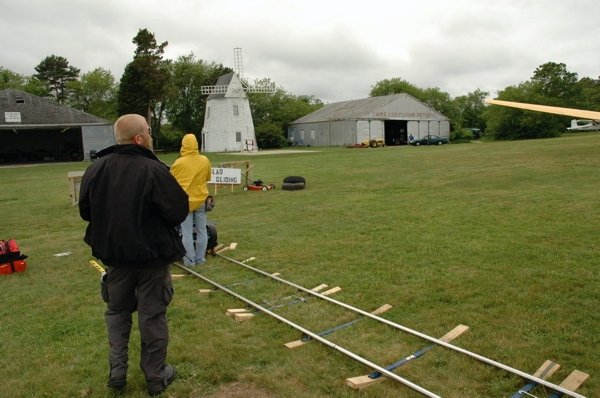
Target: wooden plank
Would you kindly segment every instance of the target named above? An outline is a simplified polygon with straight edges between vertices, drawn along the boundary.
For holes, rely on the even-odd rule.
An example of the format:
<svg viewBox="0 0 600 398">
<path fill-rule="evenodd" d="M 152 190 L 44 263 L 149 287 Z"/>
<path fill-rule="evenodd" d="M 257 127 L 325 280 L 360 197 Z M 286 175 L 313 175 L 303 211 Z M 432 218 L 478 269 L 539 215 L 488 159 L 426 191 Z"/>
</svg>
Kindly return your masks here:
<svg viewBox="0 0 600 398">
<path fill-rule="evenodd" d="M 231 250 L 235 250 L 237 247 L 238 243 L 234 242 L 233 242 L 229 245 L 229 249 Z"/>
<path fill-rule="evenodd" d="M 239 321 L 237 322 L 245 321 L 251 319 L 256 315 L 252 313 L 239 313 L 233 315 L 234 320 Z"/>
<path fill-rule="evenodd" d="M 215 253 L 219 254 L 224 252 L 230 249 L 229 246 L 224 246 L 224 247 L 220 249 L 215 251 Z"/>
<path fill-rule="evenodd" d="M 255 257 L 251 257 L 242 261 L 241 262 L 241 263 L 246 264 L 249 262 L 257 260 L 256 259 Z"/>
<path fill-rule="evenodd" d="M 377 383 L 381 382 L 387 378 L 383 375 L 377 378 L 373 379 L 366 375 L 349 378 L 346 379 L 346 384 L 350 387 L 354 389 L 361 389 Z M 456 338 L 465 332 L 468 331 L 469 327 L 461 324 L 457 326 L 439 339 L 445 342 L 449 342 Z"/>
<path fill-rule="evenodd" d="M 536 371 L 533 375 L 534 376 L 541 379 L 545 379 L 548 378 L 557 371 L 560 367 L 560 365 L 550 360 L 546 360 Z M 529 380 L 528 382 L 516 391 L 510 398 L 523 398 L 530 395 L 529 392 L 536 388 L 539 384 L 537 382 Z"/>
<path fill-rule="evenodd" d="M 327 296 L 338 292 L 342 290 L 339 286 L 337 286 L 335 287 L 330 289 L 320 294 Z"/>
<path fill-rule="evenodd" d="M 326 284 L 323 284 L 319 285 L 311 289 L 311 291 L 318 292 L 319 292 L 324 289 L 328 287 L 328 285 Z"/>
<path fill-rule="evenodd" d="M 171 274 L 171 278 L 174 280 L 180 279 L 185 277 L 189 276 L 189 274 L 185 275 L 187 274 Z"/>
<path fill-rule="evenodd" d="M 559 386 L 574 392 L 589 378 L 589 374 L 578 370 L 573 370 L 563 381 Z"/>
<path fill-rule="evenodd" d="M 447 343 L 453 340 L 462 334 L 469 330 L 469 327 L 465 325 L 460 324 L 457 326 L 449 332 L 440 338 L 439 340 L 443 341 Z"/>
<path fill-rule="evenodd" d="M 533 375 L 534 376 L 538 378 L 544 379 L 548 378 L 558 370 L 559 370 L 560 366 L 560 365 L 550 360 L 546 360 L 538 369 Z"/>
<path fill-rule="evenodd" d="M 208 289 L 200 289 L 197 291 L 201 294 L 208 294 L 215 291 L 216 290 Z"/>
<path fill-rule="evenodd" d="M 226 311 L 226 315 L 230 316 L 234 316 L 235 314 L 250 313 L 250 312 L 248 309 L 244 308 L 236 308 L 234 309 L 227 309 Z"/>
<path fill-rule="evenodd" d="M 385 312 L 386 312 L 392 308 L 393 308 L 392 306 L 388 304 L 384 304 L 375 310 L 371 312 L 372 314 L 376 315 L 380 315 Z"/>
<path fill-rule="evenodd" d="M 213 251 L 217 252 L 225 247 L 225 245 L 223 244 L 218 244 L 217 246 L 213 248 Z"/>
<path fill-rule="evenodd" d="M 284 344 L 285 348 L 291 349 L 299 347 L 305 344 L 309 341 L 296 340 L 296 341 L 289 342 Z M 375 315 L 379 315 L 387 311 L 392 308 L 394 308 L 392 306 L 388 304 L 384 304 L 375 310 L 371 312 L 371 313 Z"/>
</svg>

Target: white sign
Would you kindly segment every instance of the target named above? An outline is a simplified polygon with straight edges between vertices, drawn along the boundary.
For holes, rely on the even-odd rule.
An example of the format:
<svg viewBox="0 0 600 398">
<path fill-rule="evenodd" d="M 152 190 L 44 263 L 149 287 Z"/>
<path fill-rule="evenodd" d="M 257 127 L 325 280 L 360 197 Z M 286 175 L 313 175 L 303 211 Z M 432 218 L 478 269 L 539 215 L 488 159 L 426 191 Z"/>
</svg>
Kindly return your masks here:
<svg viewBox="0 0 600 398">
<path fill-rule="evenodd" d="M 8 123 L 21 123 L 21 113 L 19 112 L 5 112 L 5 122 Z"/>
<path fill-rule="evenodd" d="M 241 184 L 241 169 L 227 168 L 211 168 L 211 175 L 212 173 L 211 179 L 208 183 L 215 184 Z"/>
</svg>

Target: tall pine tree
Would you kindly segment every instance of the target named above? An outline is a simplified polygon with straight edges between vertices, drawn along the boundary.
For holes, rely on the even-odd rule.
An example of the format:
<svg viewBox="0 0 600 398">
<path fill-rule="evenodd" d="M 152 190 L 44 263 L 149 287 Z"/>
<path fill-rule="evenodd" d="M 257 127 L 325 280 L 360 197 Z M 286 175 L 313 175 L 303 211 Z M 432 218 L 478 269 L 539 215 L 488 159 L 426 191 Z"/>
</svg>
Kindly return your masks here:
<svg viewBox="0 0 600 398">
<path fill-rule="evenodd" d="M 163 60 L 164 49 L 169 43 L 165 41 L 159 45 L 156 40 L 154 34 L 145 29 L 140 29 L 132 41 L 137 46 L 132 61 L 126 67 L 120 82 L 118 93 L 117 111 L 119 115 L 135 113 L 145 117 L 158 135 L 160 126 L 152 124 L 155 109 L 164 96 L 169 76 L 168 68 L 169 60 Z"/>
</svg>

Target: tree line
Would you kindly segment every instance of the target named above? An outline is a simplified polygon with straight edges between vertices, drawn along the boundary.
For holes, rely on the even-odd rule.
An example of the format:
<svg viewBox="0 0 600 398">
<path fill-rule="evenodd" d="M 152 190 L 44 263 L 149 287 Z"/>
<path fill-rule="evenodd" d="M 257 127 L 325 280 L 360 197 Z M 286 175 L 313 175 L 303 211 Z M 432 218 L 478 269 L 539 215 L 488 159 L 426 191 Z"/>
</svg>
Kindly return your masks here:
<svg viewBox="0 0 600 398">
<path fill-rule="evenodd" d="M 36 66 L 34 76 L 25 76 L 0 67 L 0 89 L 13 88 L 53 99 L 60 103 L 112 121 L 124 113 L 137 113 L 147 118 L 155 134 L 156 148 L 175 149 L 186 132 L 200 133 L 203 125 L 206 106 L 206 96 L 201 94 L 200 86 L 215 84 L 218 77 L 233 70 L 229 67 L 199 59 L 192 53 L 170 60 L 164 58 L 164 50 L 169 42 L 158 43 L 154 34 L 146 29 L 140 29 L 132 41 L 136 46 L 132 61 L 127 64 L 118 83 L 109 70 L 100 67 L 83 74 L 62 56 L 52 55 L 45 58 Z M 438 88 L 421 88 L 401 78 L 379 80 L 373 85 L 369 95 L 376 96 L 404 93 L 409 94 L 448 117 L 451 123 L 452 139 L 458 141 L 472 138 L 470 128 L 477 128 L 493 139 L 520 139 L 559 136 L 569 124 L 568 118 L 509 108 L 485 105 L 484 100 L 490 93 L 478 89 L 470 93 L 454 98 Z M 529 81 L 510 86 L 499 92 L 498 98 L 503 100 L 586 109 L 600 109 L 600 79 L 580 78 L 562 63 L 548 62 L 538 67 Z M 284 88 L 276 86 L 275 92 L 269 95 L 248 93 L 259 148 L 274 148 L 286 145 L 286 128 L 289 123 L 323 106 L 323 102 L 313 96 L 288 94 Z M 256 80 L 254 84 L 275 84 L 268 78 Z"/>
</svg>

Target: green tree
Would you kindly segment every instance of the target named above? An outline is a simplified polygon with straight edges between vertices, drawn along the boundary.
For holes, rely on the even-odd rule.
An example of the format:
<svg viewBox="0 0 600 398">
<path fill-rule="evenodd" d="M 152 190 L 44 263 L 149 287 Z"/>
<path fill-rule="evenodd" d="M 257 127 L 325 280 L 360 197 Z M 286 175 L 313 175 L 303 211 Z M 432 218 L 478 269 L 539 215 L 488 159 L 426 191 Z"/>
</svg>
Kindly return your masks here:
<svg viewBox="0 0 600 398">
<path fill-rule="evenodd" d="M 422 98 L 423 90 L 403 79 L 399 78 L 393 78 L 391 79 L 385 79 L 377 82 L 371 89 L 370 96 L 382 96 L 395 94 L 406 93 L 412 95 L 413 97 L 421 99 Z"/>
<path fill-rule="evenodd" d="M 543 138 L 555 137 L 560 135 L 565 128 L 565 124 L 563 117 L 536 112 L 497 106 L 491 106 L 486 108 L 484 115 L 487 126 L 487 133 L 494 138 L 504 140 Z M 530 81 L 514 86 L 510 86 L 499 92 L 499 99 L 516 102 L 537 103 L 544 103 L 544 97 L 539 94 L 535 85 Z"/>
<path fill-rule="evenodd" d="M 502 100 L 557 106 L 573 107 L 581 102 L 583 85 L 578 84 L 577 74 L 568 71 L 565 64 L 549 62 L 538 67 L 529 81 L 522 83 L 517 86 L 511 86 L 499 92 L 498 98 Z M 484 114 L 488 130 L 492 136 L 498 139 L 524 139 L 553 137 L 560 136 L 565 130 L 569 123 L 568 117 L 510 108 L 492 106 L 487 108 Z"/>
<path fill-rule="evenodd" d="M 99 117 L 115 121 L 117 116 L 116 107 L 116 99 L 117 87 L 115 79 L 110 71 L 102 68 L 97 68 L 92 71 L 82 75 L 80 80 L 70 83 L 73 93 L 70 105 L 76 108 Z"/>
<path fill-rule="evenodd" d="M 313 96 L 296 96 L 288 94 L 282 87 L 277 87 L 275 83 L 267 78 L 255 80 L 254 85 L 259 86 L 268 86 L 272 85 L 276 87 L 274 92 L 269 94 L 261 93 L 249 93 L 248 95 L 257 138 L 257 142 L 260 148 L 274 148 L 282 146 L 286 143 L 286 128 L 289 123 L 322 107 L 324 104 Z"/>
<path fill-rule="evenodd" d="M 77 79 L 79 75 L 80 70 L 70 65 L 67 59 L 61 56 L 51 55 L 42 60 L 35 68 L 37 73 L 33 76 L 45 84 L 47 95 L 54 98 L 59 103 L 64 103 L 69 97 L 68 83 Z"/>
<path fill-rule="evenodd" d="M 160 110 L 160 102 L 165 98 L 169 76 L 169 61 L 163 59 L 164 49 L 169 43 L 165 42 L 158 44 L 154 35 L 146 29 L 140 29 L 132 41 L 136 46 L 132 62 L 126 65 L 124 72 L 119 85 L 117 101 L 117 111 L 118 115 L 130 113 L 135 113 L 146 117 L 155 134 L 155 144 L 159 146 L 160 136 L 160 129 L 162 114 Z"/>
<path fill-rule="evenodd" d="M 581 93 L 580 99 L 577 103 L 577 106 L 583 109 L 595 110 L 600 109 L 600 77 L 597 79 L 593 79 L 588 77 L 584 77 L 579 80 L 576 84 L 580 87 Z"/>
<path fill-rule="evenodd" d="M 24 90 L 26 83 L 26 79 L 23 75 L 19 74 L 7 69 L 0 67 L 0 90 L 9 88 L 13 89 Z"/>
<path fill-rule="evenodd" d="M 534 90 L 541 98 L 544 104 L 556 106 L 572 106 L 574 102 L 578 100 L 581 95 L 581 87 L 577 85 L 578 78 L 577 73 L 569 72 L 564 63 L 549 62 L 539 66 L 535 70 L 531 81 L 534 86 Z"/>
<path fill-rule="evenodd" d="M 195 58 L 195 54 L 191 53 L 180 57 L 169 66 L 170 78 L 165 98 L 163 102 L 165 115 L 174 129 L 184 132 L 194 132 L 199 133 L 203 127 L 207 96 L 201 93 L 201 86 L 214 85 L 219 76 L 233 71 L 220 64 L 206 62 Z"/>
<path fill-rule="evenodd" d="M 454 98 L 455 108 L 457 110 L 457 114 L 455 122 L 455 129 L 459 129 L 463 127 L 475 128 L 479 128 L 482 132 L 485 131 L 486 125 L 483 115 L 485 108 L 484 100 L 490 93 L 478 89 L 473 92 Z"/>
</svg>

